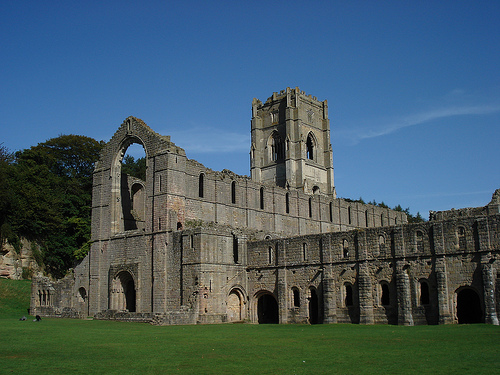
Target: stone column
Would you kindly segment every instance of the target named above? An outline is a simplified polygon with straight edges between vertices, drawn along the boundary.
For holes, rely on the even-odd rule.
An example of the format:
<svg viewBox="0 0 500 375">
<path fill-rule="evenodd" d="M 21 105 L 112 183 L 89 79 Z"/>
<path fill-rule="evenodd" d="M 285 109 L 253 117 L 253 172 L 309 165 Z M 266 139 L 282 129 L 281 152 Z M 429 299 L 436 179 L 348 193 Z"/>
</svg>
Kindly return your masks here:
<svg viewBox="0 0 500 375">
<path fill-rule="evenodd" d="M 288 323 L 288 313 L 289 309 L 288 298 L 288 291 L 286 278 L 286 269 L 280 268 L 275 270 L 277 278 L 277 292 L 279 315 L 279 323 L 282 324 Z"/>
<path fill-rule="evenodd" d="M 367 262 L 360 262 L 358 270 L 359 300 L 360 312 L 360 324 L 374 324 L 373 301 L 372 286 L 372 282 L 371 277 L 369 273 L 368 266 Z"/>
<path fill-rule="evenodd" d="M 446 260 L 443 256 L 435 259 L 435 269 L 437 285 L 438 308 L 439 316 L 439 324 L 448 324 L 453 322 L 453 318 L 450 313 L 449 304 L 448 290 L 446 268 Z"/>
<path fill-rule="evenodd" d="M 410 282 L 409 277 L 405 268 L 402 262 L 397 262 L 396 267 L 396 282 L 397 292 L 398 314 L 398 324 L 400 325 L 413 326 L 414 324 L 412 314 L 412 308 L 410 288 Z"/>
<path fill-rule="evenodd" d="M 495 306 L 496 306 L 494 284 L 494 270 L 491 263 L 484 263 L 481 265 L 482 269 L 483 283 L 484 294 L 485 316 L 485 323 L 495 325 L 499 325 L 499 322 Z"/>
<path fill-rule="evenodd" d="M 324 317 L 323 322 L 326 324 L 337 323 L 337 309 L 335 295 L 335 283 L 332 274 L 331 266 L 326 266 L 323 271 L 323 281 L 322 279 L 323 287 L 323 297 Z"/>
</svg>

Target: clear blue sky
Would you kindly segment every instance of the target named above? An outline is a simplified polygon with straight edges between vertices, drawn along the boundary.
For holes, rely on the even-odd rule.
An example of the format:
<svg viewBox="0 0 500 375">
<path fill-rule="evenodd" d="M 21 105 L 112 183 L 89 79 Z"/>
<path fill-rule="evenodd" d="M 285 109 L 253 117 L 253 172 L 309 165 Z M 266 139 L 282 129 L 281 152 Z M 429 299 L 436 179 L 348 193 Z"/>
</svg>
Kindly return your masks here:
<svg viewBox="0 0 500 375">
<path fill-rule="evenodd" d="M 295 86 L 329 103 L 337 196 L 382 201 L 391 206 L 399 204 L 427 217 L 428 211 L 486 205 L 495 189 L 500 187 L 500 1 L 487 1 L 97 1 L 40 1 L 4 0 L 0 2 L 0 83 L 1 143 L 12 151 L 23 149 L 61 134 L 80 134 L 107 141 L 127 116 L 136 116 L 186 150 L 188 156 L 215 170 L 230 169 L 239 174 L 249 174 L 251 98 L 267 99 L 274 91 Z"/>
</svg>

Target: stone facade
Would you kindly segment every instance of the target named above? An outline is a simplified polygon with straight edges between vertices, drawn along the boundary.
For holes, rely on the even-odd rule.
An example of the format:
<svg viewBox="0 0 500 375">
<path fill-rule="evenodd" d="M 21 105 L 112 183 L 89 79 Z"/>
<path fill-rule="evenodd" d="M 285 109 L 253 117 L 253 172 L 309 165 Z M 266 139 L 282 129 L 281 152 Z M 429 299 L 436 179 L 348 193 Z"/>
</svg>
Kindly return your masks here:
<svg viewBox="0 0 500 375">
<path fill-rule="evenodd" d="M 251 178 L 237 175 L 227 170 L 217 173 L 186 157 L 184 150 L 134 117 L 127 118 L 104 148 L 94 173 L 92 217 L 92 244 L 89 254 L 66 278 L 56 281 L 39 277 L 32 281 L 31 313 L 47 316 L 87 317 L 153 322 L 157 324 L 186 324 L 243 321 L 266 323 L 324 323 L 347 322 L 367 324 L 430 324 L 479 321 L 496 324 L 500 286 L 497 278 L 500 222 L 498 192 L 489 205 L 482 208 L 432 213 L 430 222 L 408 225 L 405 213 L 336 198 L 327 104 L 298 90 L 286 88 L 265 101 L 253 100 L 251 160 Z M 132 142 L 144 146 L 147 165 L 145 182 L 121 173 L 121 159 Z"/>
</svg>

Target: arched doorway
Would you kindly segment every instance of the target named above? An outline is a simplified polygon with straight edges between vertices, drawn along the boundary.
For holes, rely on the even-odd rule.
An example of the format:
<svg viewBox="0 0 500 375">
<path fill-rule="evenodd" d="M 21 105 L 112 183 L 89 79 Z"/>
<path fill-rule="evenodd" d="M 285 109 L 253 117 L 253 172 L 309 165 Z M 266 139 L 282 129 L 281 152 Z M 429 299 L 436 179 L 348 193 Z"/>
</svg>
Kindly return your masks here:
<svg viewBox="0 0 500 375">
<path fill-rule="evenodd" d="M 279 324 L 279 313 L 278 304 L 275 298 L 272 294 L 266 293 L 259 296 L 258 299 L 257 305 L 258 323 L 261 324 Z"/>
<path fill-rule="evenodd" d="M 315 288 L 310 288 L 309 309 L 309 323 L 312 324 L 318 324 L 319 322 L 319 316 L 318 297 L 317 292 Z"/>
<path fill-rule="evenodd" d="M 130 312 L 136 312 L 136 295 L 135 284 L 134 280 L 132 276 L 129 272 L 125 271 L 120 271 L 112 281 L 110 293 L 110 309 L 122 311 L 127 310 Z"/>
<path fill-rule="evenodd" d="M 243 302 L 244 304 L 242 293 L 237 289 L 232 289 L 228 297 L 227 304 L 227 318 L 228 322 L 233 322 L 240 321 L 244 319 L 243 312 Z"/>
<path fill-rule="evenodd" d="M 458 323 L 461 324 L 484 323 L 484 318 L 481 306 L 481 302 L 479 296 L 476 291 L 470 288 L 464 288 L 457 292 L 457 313 Z"/>
</svg>

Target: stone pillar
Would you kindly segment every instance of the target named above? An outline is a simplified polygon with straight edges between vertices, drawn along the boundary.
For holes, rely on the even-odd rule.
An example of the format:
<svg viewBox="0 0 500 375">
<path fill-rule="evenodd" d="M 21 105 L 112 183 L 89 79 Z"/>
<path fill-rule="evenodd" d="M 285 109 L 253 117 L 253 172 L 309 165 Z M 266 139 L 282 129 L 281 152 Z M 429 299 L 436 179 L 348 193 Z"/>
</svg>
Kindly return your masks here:
<svg viewBox="0 0 500 375">
<path fill-rule="evenodd" d="M 368 266 L 367 262 L 360 262 L 358 270 L 359 300 L 360 312 L 360 324 L 374 324 L 373 301 L 372 286 L 372 282 L 371 277 L 369 273 Z"/>
<path fill-rule="evenodd" d="M 496 307 L 494 281 L 494 270 L 491 263 L 484 263 L 480 266 L 482 267 L 483 285 L 484 294 L 485 316 L 485 323 L 495 325 L 499 325 L 499 321 L 497 316 Z"/>
<path fill-rule="evenodd" d="M 443 256 L 435 259 L 435 269 L 437 285 L 438 308 L 439 316 L 439 324 L 448 324 L 453 322 L 453 318 L 450 313 L 449 305 L 448 288 L 447 281 L 446 264 L 446 260 Z"/>
<path fill-rule="evenodd" d="M 286 274 L 286 269 L 280 268 L 275 271 L 277 275 L 277 294 L 279 314 L 279 323 L 282 324 L 288 323 L 288 313 L 289 309 L 288 296 L 288 291 L 286 279 L 287 279 Z"/>
<path fill-rule="evenodd" d="M 398 314 L 398 324 L 400 325 L 413 326 L 414 324 L 412 314 L 412 308 L 410 286 L 410 280 L 404 265 L 402 262 L 397 262 L 396 267 L 396 282 L 397 292 Z"/>
<path fill-rule="evenodd" d="M 323 271 L 323 281 L 322 279 L 323 287 L 323 299 L 324 317 L 323 322 L 326 324 L 337 323 L 337 309 L 335 295 L 335 283 L 332 274 L 331 266 L 326 266 Z"/>
</svg>

